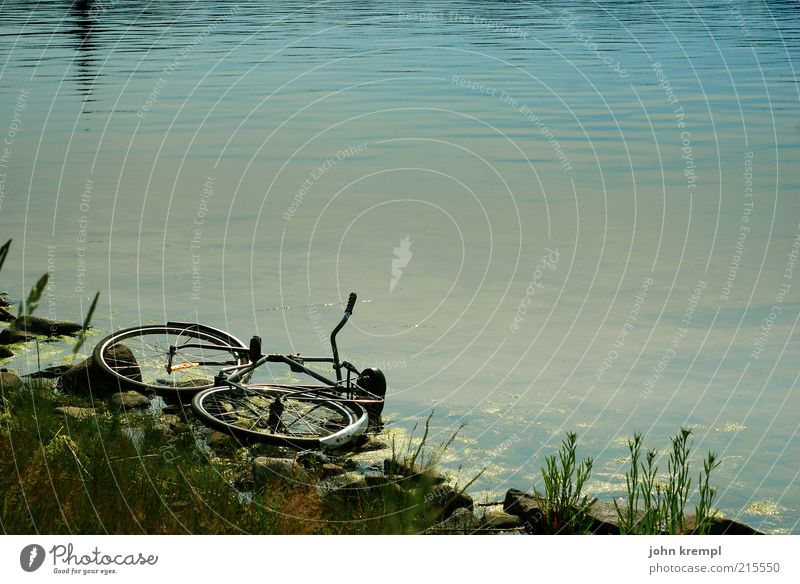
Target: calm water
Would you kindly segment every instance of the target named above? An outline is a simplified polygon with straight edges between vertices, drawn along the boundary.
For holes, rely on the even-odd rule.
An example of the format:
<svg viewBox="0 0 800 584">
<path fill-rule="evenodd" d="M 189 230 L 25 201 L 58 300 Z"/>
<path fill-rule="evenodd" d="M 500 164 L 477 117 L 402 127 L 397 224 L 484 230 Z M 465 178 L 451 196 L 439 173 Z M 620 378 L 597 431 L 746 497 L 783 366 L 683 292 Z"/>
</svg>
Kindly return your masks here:
<svg viewBox="0 0 800 584">
<path fill-rule="evenodd" d="M 715 479 L 723 512 L 773 533 L 800 532 L 798 409 L 800 285 L 800 170 L 797 79 L 800 11 L 794 2 L 237 2 L 3 2 L 0 23 L 0 217 L 4 237 L 14 237 L 14 252 L 2 274 L 16 298 L 49 266 L 53 284 L 40 312 L 76 320 L 96 289 L 103 296 L 95 321 L 101 331 L 170 318 L 198 318 L 246 337 L 258 332 L 274 351 L 325 352 L 325 338 L 351 289 L 363 300 L 340 342 L 354 363 L 382 365 L 390 381 L 388 427 L 407 432 L 434 407 L 435 443 L 466 422 L 445 463 L 465 478 L 487 467 L 475 488 L 493 499 L 509 487 L 529 488 L 567 429 L 579 431 L 582 454 L 596 458 L 591 491 L 605 498 L 622 494 L 626 437 L 641 430 L 651 447 L 664 447 L 681 425 L 694 428 L 697 454 L 714 449 L 723 459 Z M 12 364 L 24 371 L 36 366 L 30 353 Z"/>
</svg>

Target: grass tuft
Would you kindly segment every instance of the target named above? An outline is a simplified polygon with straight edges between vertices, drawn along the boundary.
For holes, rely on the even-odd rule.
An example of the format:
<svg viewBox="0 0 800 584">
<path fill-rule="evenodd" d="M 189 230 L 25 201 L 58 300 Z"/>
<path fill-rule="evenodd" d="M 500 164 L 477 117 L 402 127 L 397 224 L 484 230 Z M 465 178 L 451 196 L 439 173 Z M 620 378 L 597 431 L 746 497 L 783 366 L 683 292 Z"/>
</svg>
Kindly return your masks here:
<svg viewBox="0 0 800 584">
<path fill-rule="evenodd" d="M 593 463 L 592 458 L 586 458 L 578 465 L 576 457 L 577 433 L 568 432 L 558 452 L 545 458 L 546 467 L 540 470 L 544 481 L 545 494 L 539 496 L 541 508 L 544 516 L 544 527 L 548 533 L 586 533 L 592 525 L 592 519 L 589 514 L 591 503 L 583 490 L 590 477 Z"/>
</svg>

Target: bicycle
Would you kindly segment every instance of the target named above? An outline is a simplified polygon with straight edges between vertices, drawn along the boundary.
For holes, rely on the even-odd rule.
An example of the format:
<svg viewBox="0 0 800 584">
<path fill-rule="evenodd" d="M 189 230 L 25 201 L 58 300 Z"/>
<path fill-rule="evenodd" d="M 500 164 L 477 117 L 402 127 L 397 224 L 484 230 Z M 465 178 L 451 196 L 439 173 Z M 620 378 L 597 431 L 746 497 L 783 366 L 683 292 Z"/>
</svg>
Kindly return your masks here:
<svg viewBox="0 0 800 584">
<path fill-rule="evenodd" d="M 185 403 L 191 397 L 191 407 L 198 419 L 206 425 L 243 439 L 304 448 L 330 448 L 341 447 L 364 432 L 372 421 L 380 421 L 386 390 L 386 378 L 378 368 L 366 368 L 360 371 L 350 363 L 339 359 L 336 336 L 352 315 L 357 296 L 351 292 L 343 317 L 330 334 L 331 357 L 308 357 L 297 354 L 261 354 L 261 337 L 253 336 L 248 345 L 229 333 L 206 325 L 174 322 L 124 329 L 106 337 L 94 349 L 93 358 L 100 367 L 119 381 L 122 386 L 155 393 L 167 400 Z M 253 371 L 269 363 L 279 363 L 314 380 L 317 384 L 249 384 Z M 325 362 L 333 367 L 336 379 L 330 379 L 306 365 Z"/>
</svg>

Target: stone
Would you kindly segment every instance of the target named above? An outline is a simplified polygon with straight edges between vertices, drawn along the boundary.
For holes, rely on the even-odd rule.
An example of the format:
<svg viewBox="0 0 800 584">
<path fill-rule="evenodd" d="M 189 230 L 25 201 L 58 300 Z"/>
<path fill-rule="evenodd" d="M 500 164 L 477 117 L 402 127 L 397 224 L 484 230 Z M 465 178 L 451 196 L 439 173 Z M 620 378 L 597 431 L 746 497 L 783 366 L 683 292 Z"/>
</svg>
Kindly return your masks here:
<svg viewBox="0 0 800 584">
<path fill-rule="evenodd" d="M 345 484 L 335 491 L 338 494 L 348 496 L 359 495 L 371 487 L 367 484 L 366 477 L 361 476 L 356 479 Z"/>
<path fill-rule="evenodd" d="M 480 520 L 474 515 L 472 511 L 466 508 L 458 508 L 450 516 L 433 526 L 427 529 L 424 533 L 430 535 L 465 535 L 472 534 L 478 531 L 480 527 Z"/>
<path fill-rule="evenodd" d="M 51 336 L 56 335 L 72 335 L 82 330 L 83 325 L 66 321 L 52 320 L 36 316 L 26 315 L 15 318 L 14 326 L 17 330 L 29 333 Z"/>
<path fill-rule="evenodd" d="M 485 530 L 491 532 L 515 530 L 522 528 L 523 524 L 521 519 L 518 516 L 503 512 L 495 511 L 490 511 L 485 514 L 481 520 L 480 525 L 481 530 Z"/>
<path fill-rule="evenodd" d="M 544 533 L 544 518 L 541 510 L 538 505 L 536 498 L 517 489 L 512 488 L 507 491 L 503 504 L 503 508 L 504 512 L 519 517 L 522 522 L 523 526 L 528 533 Z"/>
<path fill-rule="evenodd" d="M 416 482 L 425 482 L 426 484 L 439 485 L 446 482 L 446 477 L 437 474 L 417 464 L 412 465 L 410 462 L 398 460 L 393 458 L 386 458 L 383 467 L 385 475 L 399 475 L 412 479 Z"/>
<path fill-rule="evenodd" d="M 256 443 L 251 446 L 250 449 L 251 454 L 255 457 L 282 458 L 295 459 L 296 451 L 288 447 L 270 444 Z"/>
<path fill-rule="evenodd" d="M 151 403 L 149 398 L 146 396 L 134 391 L 114 393 L 110 398 L 110 403 L 113 408 L 122 411 L 132 409 L 144 409 L 149 408 Z"/>
<path fill-rule="evenodd" d="M 605 501 L 601 502 L 597 501 L 590 507 L 589 515 L 593 518 L 593 525 L 590 529 L 591 532 L 597 534 L 620 534 L 619 519 L 617 511 L 613 501 Z M 627 513 L 627 502 L 623 497 L 617 500 L 621 512 Z M 644 512 L 640 510 L 635 513 L 635 521 L 638 522 L 644 517 Z"/>
<path fill-rule="evenodd" d="M 372 487 L 380 487 L 394 484 L 399 485 L 406 478 L 400 475 L 365 475 L 364 478 L 367 486 Z"/>
<path fill-rule="evenodd" d="M 326 464 L 332 463 L 332 460 L 327 456 L 319 452 L 313 451 L 300 452 L 296 457 L 297 462 L 307 469 L 315 469 L 320 468 Z M 271 456 L 268 454 L 263 454 L 266 456 Z M 285 456 L 277 456 L 281 458 Z"/>
<path fill-rule="evenodd" d="M 322 478 L 328 478 L 344 474 L 348 471 L 337 464 L 331 463 L 323 463 L 320 468 Z"/>
<path fill-rule="evenodd" d="M 257 486 L 262 487 L 278 480 L 294 482 L 305 484 L 309 484 L 309 477 L 305 470 L 301 465 L 294 460 L 285 458 L 259 457 L 253 460 L 252 467 L 252 474 L 254 482 Z"/>
<path fill-rule="evenodd" d="M 14 315 L 7 311 L 4 307 L 0 307 L 0 321 L 7 322 L 12 322 L 17 319 Z"/>
<path fill-rule="evenodd" d="M 19 389 L 22 385 L 21 379 L 14 373 L 3 367 L 0 371 L 0 388 L 4 391 L 14 390 Z"/>
<path fill-rule="evenodd" d="M 30 374 L 27 376 L 32 379 L 58 379 L 72 367 L 68 365 L 59 365 L 57 366 L 52 366 Z"/>
<path fill-rule="evenodd" d="M 95 410 L 92 408 L 87 408 L 71 406 L 62 406 L 54 408 L 54 412 L 64 415 L 64 416 L 80 420 L 87 418 L 95 414 Z"/>
<path fill-rule="evenodd" d="M 472 512 L 474 505 L 473 499 L 463 491 L 457 490 L 449 484 L 442 484 L 425 494 L 425 502 L 442 518 L 446 518 L 453 514 L 457 509 L 464 508 L 468 509 Z"/>
<path fill-rule="evenodd" d="M 235 453 L 238 449 L 242 447 L 241 443 L 234 437 L 228 434 L 218 431 L 213 431 L 207 439 L 207 444 L 216 455 L 229 455 Z"/>
<path fill-rule="evenodd" d="M 81 363 L 70 368 L 59 378 L 59 388 L 68 393 L 90 394 L 96 397 L 108 397 L 114 394 L 135 387 L 121 379 L 112 375 L 99 366 L 91 356 Z M 119 344 L 106 351 L 106 360 L 108 364 L 121 374 L 134 381 L 141 381 L 141 375 L 136 359 L 128 347 Z"/>
<path fill-rule="evenodd" d="M 384 475 L 373 475 L 368 477 L 362 476 L 352 481 L 333 491 L 334 494 L 343 498 L 356 501 L 364 497 L 373 496 L 378 493 L 385 495 L 401 496 L 403 492 L 397 481 L 388 480 Z"/>
<path fill-rule="evenodd" d="M 9 349 L 3 346 L 0 346 L 0 359 L 3 359 L 13 357 L 14 353 Z"/>
<path fill-rule="evenodd" d="M 27 333 L 10 328 L 0 331 L 0 345 L 9 345 L 33 340 L 34 336 Z"/>
<path fill-rule="evenodd" d="M 370 452 L 388 449 L 389 445 L 374 436 L 368 435 L 362 435 L 351 444 L 348 449 L 359 453 Z"/>
<path fill-rule="evenodd" d="M 709 535 L 763 535 L 765 534 L 745 524 L 719 516 L 715 516 L 711 520 Z M 687 531 L 692 534 L 696 528 L 696 516 L 690 515 L 686 517 Z"/>
</svg>

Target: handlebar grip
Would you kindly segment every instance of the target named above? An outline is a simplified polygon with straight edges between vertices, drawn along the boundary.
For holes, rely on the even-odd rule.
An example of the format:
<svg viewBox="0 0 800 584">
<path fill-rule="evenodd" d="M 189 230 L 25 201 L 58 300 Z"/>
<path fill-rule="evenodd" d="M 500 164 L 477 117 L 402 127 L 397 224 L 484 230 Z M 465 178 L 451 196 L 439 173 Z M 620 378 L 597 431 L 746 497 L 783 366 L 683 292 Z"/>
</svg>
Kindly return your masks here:
<svg viewBox="0 0 800 584">
<path fill-rule="evenodd" d="M 350 292 L 348 303 L 345 312 L 349 314 L 352 314 L 357 297 L 357 293 L 353 292 L 351 294 Z"/>
</svg>

